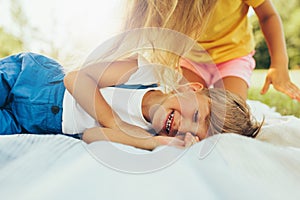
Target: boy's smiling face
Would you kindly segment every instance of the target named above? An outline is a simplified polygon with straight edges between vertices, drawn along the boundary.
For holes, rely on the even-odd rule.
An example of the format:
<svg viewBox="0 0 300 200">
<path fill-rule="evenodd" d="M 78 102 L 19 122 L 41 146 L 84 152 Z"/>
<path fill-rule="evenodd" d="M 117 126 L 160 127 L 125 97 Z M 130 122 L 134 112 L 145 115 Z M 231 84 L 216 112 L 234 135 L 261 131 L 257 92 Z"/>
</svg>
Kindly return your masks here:
<svg viewBox="0 0 300 200">
<path fill-rule="evenodd" d="M 205 138 L 207 134 L 208 126 L 208 120 L 207 120 L 210 115 L 210 99 L 205 95 L 201 93 L 196 90 L 190 90 L 170 95 L 155 111 L 152 116 L 152 125 L 156 132 L 162 135 L 171 136 L 175 136 L 179 133 L 184 134 L 188 132 L 198 136 L 200 140 Z"/>
</svg>

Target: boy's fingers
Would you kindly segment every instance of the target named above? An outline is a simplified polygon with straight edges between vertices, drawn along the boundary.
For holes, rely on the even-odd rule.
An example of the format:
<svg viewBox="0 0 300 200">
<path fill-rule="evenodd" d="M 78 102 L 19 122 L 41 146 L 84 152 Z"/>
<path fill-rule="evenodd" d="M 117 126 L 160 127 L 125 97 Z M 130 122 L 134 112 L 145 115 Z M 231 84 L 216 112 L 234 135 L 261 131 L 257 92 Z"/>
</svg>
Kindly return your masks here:
<svg viewBox="0 0 300 200">
<path fill-rule="evenodd" d="M 188 134 L 187 132 L 184 139 L 185 145 L 185 147 L 189 147 L 196 143 L 197 143 L 197 136 L 193 136 L 192 134 L 188 132 Z"/>
<path fill-rule="evenodd" d="M 170 145 L 175 146 L 179 146 L 184 147 L 185 146 L 185 142 L 182 140 L 175 137 L 173 137 L 170 143 Z"/>
</svg>

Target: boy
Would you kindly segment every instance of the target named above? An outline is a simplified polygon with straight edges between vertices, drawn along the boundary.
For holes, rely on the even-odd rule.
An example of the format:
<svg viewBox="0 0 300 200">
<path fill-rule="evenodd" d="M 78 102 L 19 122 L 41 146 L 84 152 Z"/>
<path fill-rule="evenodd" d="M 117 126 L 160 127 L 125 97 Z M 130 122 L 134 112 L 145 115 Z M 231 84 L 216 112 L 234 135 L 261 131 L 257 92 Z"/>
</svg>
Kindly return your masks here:
<svg viewBox="0 0 300 200">
<path fill-rule="evenodd" d="M 89 143 L 98 140 L 108 140 L 146 149 L 153 149 L 160 145 L 188 146 L 195 142 L 217 133 L 230 132 L 255 137 L 259 130 L 261 125 L 251 119 L 248 107 L 240 98 L 223 90 L 213 89 L 204 89 L 200 83 L 194 83 L 178 88 L 178 92 L 166 93 L 159 87 L 140 89 L 121 88 L 117 86 L 132 82 L 136 73 L 141 73 L 137 61 L 118 61 L 111 63 L 97 63 L 65 75 L 61 66 L 53 60 L 41 55 L 30 53 L 24 53 L 5 58 L 0 61 L 0 89 L 3 94 L 0 100 L 1 111 L 0 116 L 1 123 L 0 134 L 15 134 L 25 132 L 31 133 L 68 134 L 83 133 L 83 140 Z M 156 136 L 151 135 L 147 130 L 154 129 Z"/>
</svg>

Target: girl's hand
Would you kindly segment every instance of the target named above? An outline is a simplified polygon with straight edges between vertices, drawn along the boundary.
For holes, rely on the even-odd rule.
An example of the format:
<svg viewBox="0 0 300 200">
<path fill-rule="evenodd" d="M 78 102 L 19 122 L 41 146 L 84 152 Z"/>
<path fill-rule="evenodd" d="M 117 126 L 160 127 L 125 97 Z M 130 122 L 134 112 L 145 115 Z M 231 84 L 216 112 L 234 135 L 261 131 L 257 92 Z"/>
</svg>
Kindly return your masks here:
<svg viewBox="0 0 300 200">
<path fill-rule="evenodd" d="M 278 69 L 273 67 L 270 67 L 267 74 L 264 85 L 261 91 L 261 94 L 265 94 L 268 90 L 271 83 L 273 85 L 275 89 L 283 93 L 284 93 L 293 99 L 295 99 L 300 102 L 300 89 L 294 84 L 290 81 L 290 78 L 287 69 L 281 70 Z"/>
</svg>

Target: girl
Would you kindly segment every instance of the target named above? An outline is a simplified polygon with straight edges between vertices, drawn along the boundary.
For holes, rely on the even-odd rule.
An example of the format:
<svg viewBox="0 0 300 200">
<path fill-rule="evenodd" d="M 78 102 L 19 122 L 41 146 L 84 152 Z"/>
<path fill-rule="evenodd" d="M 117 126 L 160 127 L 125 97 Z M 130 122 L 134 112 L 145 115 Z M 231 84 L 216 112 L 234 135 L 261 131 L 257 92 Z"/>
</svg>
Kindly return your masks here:
<svg viewBox="0 0 300 200">
<path fill-rule="evenodd" d="M 137 89 L 127 84 L 125 88 L 118 85 L 131 82 L 136 73 L 141 74 L 139 70 L 145 71 L 143 67 L 138 66 L 137 60 L 123 61 L 116 61 L 112 63 L 95 63 L 77 71 L 73 71 L 65 75 L 61 66 L 53 60 L 41 55 L 30 53 L 24 53 L 5 58 L 0 61 L 1 93 L 0 105 L 1 109 L 0 116 L 1 123 L 0 134 L 15 134 L 24 132 L 38 134 L 42 133 L 53 134 L 68 134 L 83 133 L 83 140 L 89 143 L 98 140 L 108 140 L 146 149 L 153 149 L 160 145 L 170 145 L 185 147 L 210 135 L 223 132 L 236 133 L 252 137 L 256 136 L 261 126 L 253 120 L 246 104 L 238 97 L 222 90 L 214 89 L 204 89 L 200 83 L 193 83 L 179 88 L 177 92 L 169 93 L 164 93 L 161 87 L 152 87 Z M 144 67 L 150 71 L 153 67 Z M 154 137 L 149 131 L 154 130 Z"/>
<path fill-rule="evenodd" d="M 131 9 L 125 25 L 125 30 L 144 27 L 158 27 L 167 28 L 178 31 L 192 38 L 198 42 L 198 46 L 192 49 L 188 55 L 182 56 L 180 61 L 177 65 L 181 65 L 183 74 L 189 81 L 197 81 L 208 87 L 212 86 L 226 89 L 237 94 L 246 100 L 252 72 L 255 67 L 255 62 L 253 58 L 254 50 L 254 44 L 252 32 L 247 16 L 249 6 L 252 6 L 258 18 L 268 46 L 271 59 L 271 64 L 263 87 L 260 93 L 265 94 L 271 84 L 279 91 L 284 93 L 291 97 L 300 101 L 300 89 L 290 81 L 288 70 L 288 59 L 282 26 L 280 18 L 270 0 L 198 0 L 188 1 L 166 0 L 159 1 L 151 0 L 136 0 L 131 4 Z M 208 52 L 203 52 L 203 48 Z"/>
</svg>

